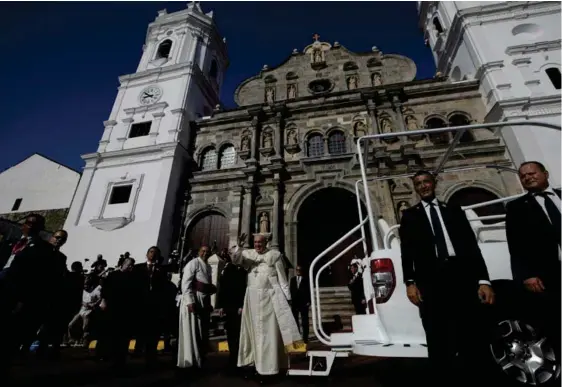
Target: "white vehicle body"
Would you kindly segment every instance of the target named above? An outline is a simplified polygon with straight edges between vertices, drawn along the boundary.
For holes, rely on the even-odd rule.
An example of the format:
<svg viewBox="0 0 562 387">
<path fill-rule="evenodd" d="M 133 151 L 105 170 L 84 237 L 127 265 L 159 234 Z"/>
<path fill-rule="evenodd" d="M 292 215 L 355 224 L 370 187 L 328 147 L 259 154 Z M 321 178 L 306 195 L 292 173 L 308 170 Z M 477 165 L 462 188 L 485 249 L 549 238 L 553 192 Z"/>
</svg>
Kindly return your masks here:
<svg viewBox="0 0 562 387">
<path fill-rule="evenodd" d="M 384 219 L 379 219 L 375 213 L 369 197 L 365 199 L 367 214 L 362 214 L 359 186 L 363 185 L 363 192 L 368 192 L 367 185 L 372 181 L 393 178 L 398 176 L 383 176 L 367 178 L 365 166 L 366 154 L 359 154 L 362 179 L 356 183 L 356 193 L 360 218 L 360 223 L 313 260 L 309 270 L 311 291 L 311 313 L 314 332 L 320 342 L 330 347 L 331 351 L 309 351 L 310 365 L 308 370 L 289 370 L 289 375 L 328 376 L 335 357 L 346 357 L 350 354 L 379 357 L 423 358 L 428 356 L 425 334 L 419 315 L 419 310 L 407 299 L 402 270 L 400 244 L 397 231 L 399 225 L 390 227 Z M 362 261 L 365 296 L 368 306 L 366 315 L 352 315 L 352 332 L 325 334 L 320 320 L 321 312 L 319 285 L 320 274 L 331 264 L 361 242 L 366 256 Z M 500 220 L 504 215 L 478 217 L 473 209 L 501 202 L 507 202 L 522 195 L 513 196 L 469 206 L 463 207 L 476 235 L 489 272 L 491 283 L 500 280 L 511 281 L 512 277 L 510 258 L 506 239 L 504 222 Z M 455 136 L 449 148 L 436 168 L 435 173 L 446 172 L 443 168 L 465 130 L 484 128 L 495 128 L 499 130 L 506 125 L 515 126 L 533 125 L 541 127 L 545 130 L 561 130 L 560 126 L 539 122 L 522 121 L 518 122 L 481 124 L 435 129 L 431 132 L 454 132 Z M 320 259 L 360 229 L 362 237 L 354 242 L 328 262 L 319 267 Z M 409 136 L 416 134 L 427 134 L 429 129 L 396 133 L 364 136 L 357 140 L 357 150 L 368 149 L 362 145 L 368 141 L 386 137 Z M 326 358 L 325 370 L 315 370 L 313 358 Z M 499 223 L 483 224 L 481 220 L 498 219 Z M 374 250 L 370 253 L 366 245 L 369 237 Z M 493 165 L 479 168 L 495 168 Z"/>
</svg>

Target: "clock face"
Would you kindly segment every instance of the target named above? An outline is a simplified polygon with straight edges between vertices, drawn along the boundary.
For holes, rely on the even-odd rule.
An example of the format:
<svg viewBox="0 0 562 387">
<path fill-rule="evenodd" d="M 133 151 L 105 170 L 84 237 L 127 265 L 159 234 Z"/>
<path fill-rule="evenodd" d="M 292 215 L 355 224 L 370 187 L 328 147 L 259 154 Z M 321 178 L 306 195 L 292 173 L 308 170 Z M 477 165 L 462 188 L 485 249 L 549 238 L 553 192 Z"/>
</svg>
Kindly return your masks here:
<svg viewBox="0 0 562 387">
<path fill-rule="evenodd" d="M 151 86 L 146 88 L 141 92 L 139 99 L 141 104 L 146 105 L 154 104 L 155 103 L 160 99 L 162 95 L 162 91 L 159 87 L 155 86 Z"/>
</svg>

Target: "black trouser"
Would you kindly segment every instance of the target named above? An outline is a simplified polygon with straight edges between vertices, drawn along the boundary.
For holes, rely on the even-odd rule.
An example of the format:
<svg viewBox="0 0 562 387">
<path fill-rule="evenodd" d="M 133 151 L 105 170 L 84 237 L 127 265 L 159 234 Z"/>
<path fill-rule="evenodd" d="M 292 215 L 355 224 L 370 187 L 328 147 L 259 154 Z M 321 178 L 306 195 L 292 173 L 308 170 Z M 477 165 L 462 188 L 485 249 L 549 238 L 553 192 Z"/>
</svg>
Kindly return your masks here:
<svg viewBox="0 0 562 387">
<path fill-rule="evenodd" d="M 294 317 L 297 324 L 301 330 L 304 342 L 308 342 L 309 330 L 309 308 L 306 306 L 302 306 L 292 306 L 292 312 Z M 301 317 L 301 323 L 299 323 L 299 314 Z"/>
<path fill-rule="evenodd" d="M 445 385 L 453 385 L 458 369 L 467 367 L 470 374 L 476 377 L 481 367 L 480 361 L 484 361 L 482 353 L 485 349 L 488 335 L 491 331 L 488 315 L 488 308 L 480 303 L 478 296 L 478 280 L 467 278 L 465 273 L 453 264 L 445 264 L 439 268 L 434 280 L 419 288 L 423 300 L 420 306 L 420 315 L 426 335 L 429 359 L 433 377 Z"/>
<path fill-rule="evenodd" d="M 162 317 L 159 309 L 151 309 L 146 311 L 141 315 L 141 319 L 135 347 L 135 352 L 144 349 L 147 362 L 156 361 L 157 347 L 162 331 Z"/>
<path fill-rule="evenodd" d="M 102 328 L 100 338 L 96 347 L 96 353 L 98 357 L 107 358 L 116 365 L 122 365 L 126 362 L 131 336 L 131 313 L 128 314 L 125 309 L 116 311 L 109 309 L 103 313 Z"/>
<path fill-rule="evenodd" d="M 238 312 L 238 308 L 233 309 L 226 309 L 225 311 L 226 315 L 225 320 L 225 328 L 227 332 L 227 338 L 229 350 L 229 367 L 233 369 L 237 367 L 237 363 L 239 346 L 241 326 L 241 316 Z"/>
<path fill-rule="evenodd" d="M 545 287 L 545 291 L 541 293 L 535 293 L 525 289 L 524 294 L 525 316 L 532 326 L 538 329 L 540 333 L 548 337 L 548 341 L 552 346 L 557 355 L 557 358 L 560 359 L 561 325 L 561 305 L 560 278 L 546 278 L 542 280 Z"/>
</svg>

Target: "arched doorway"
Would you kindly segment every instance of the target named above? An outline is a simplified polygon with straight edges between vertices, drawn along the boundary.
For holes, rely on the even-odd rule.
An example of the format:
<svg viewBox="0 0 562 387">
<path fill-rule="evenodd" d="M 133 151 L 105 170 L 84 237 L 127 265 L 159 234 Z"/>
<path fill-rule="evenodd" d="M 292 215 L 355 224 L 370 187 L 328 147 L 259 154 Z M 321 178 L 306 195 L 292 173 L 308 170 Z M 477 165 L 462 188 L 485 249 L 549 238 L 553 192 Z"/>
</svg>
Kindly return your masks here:
<svg viewBox="0 0 562 387">
<path fill-rule="evenodd" d="M 485 189 L 477 187 L 467 187 L 459 190 L 452 195 L 448 201 L 448 204 L 452 204 L 460 206 L 467 206 L 485 202 L 488 201 L 499 199 L 499 197 L 493 193 Z M 503 203 L 498 203 L 487 206 L 474 209 L 474 212 L 479 216 L 503 215 L 506 213 L 505 208 Z M 485 220 L 481 223 L 487 224 L 491 224 L 504 221 L 503 220 L 493 219 L 491 220 Z"/>
<path fill-rule="evenodd" d="M 298 210 L 297 219 L 297 263 L 307 269 L 313 259 L 352 229 L 359 224 L 359 219 L 355 194 L 343 188 L 330 187 L 321 189 L 307 197 Z M 361 243 L 333 264 L 330 271 L 325 270 L 321 280 L 321 286 L 346 286 L 350 277 L 347 267 L 354 256 L 363 257 L 363 249 Z M 353 242 L 361 237 L 361 230 L 358 231 L 326 256 L 322 261 L 325 263 L 347 247 Z M 366 209 L 362 206 L 363 214 L 366 214 Z"/>
<path fill-rule="evenodd" d="M 186 234 L 185 251 L 189 251 L 189 249 L 197 249 L 203 245 L 214 247 L 219 251 L 223 248 L 228 248 L 229 238 L 229 226 L 227 218 L 215 211 L 208 212 L 205 212 L 197 216 L 191 223 Z"/>
</svg>

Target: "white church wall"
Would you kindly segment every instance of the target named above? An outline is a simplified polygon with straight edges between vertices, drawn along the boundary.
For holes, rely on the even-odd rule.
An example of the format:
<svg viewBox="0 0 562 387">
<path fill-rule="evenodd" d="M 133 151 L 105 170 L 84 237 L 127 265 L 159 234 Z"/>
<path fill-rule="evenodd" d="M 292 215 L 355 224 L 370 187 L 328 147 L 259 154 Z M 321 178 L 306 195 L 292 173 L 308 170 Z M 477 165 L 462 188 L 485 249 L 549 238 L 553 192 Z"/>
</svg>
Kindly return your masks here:
<svg viewBox="0 0 562 387">
<path fill-rule="evenodd" d="M 521 3 L 513 2 L 437 2 L 430 4 L 420 4 L 420 21 L 425 30 L 439 71 L 449 76 L 451 80 L 476 79 L 480 81 L 480 93 L 488 111 L 487 122 L 527 119 L 560 124 L 560 91 L 555 88 L 545 71 L 549 67 L 561 68 L 560 38 L 560 3 L 554 2 Z M 504 128 L 502 135 L 513 161 L 517 165 L 524 161 L 535 160 L 543 162 L 550 171 L 553 184 L 560 186 L 560 132 L 547 129 L 528 126 Z M 445 31 L 439 36 L 435 32 L 432 19 L 433 15 L 440 15 L 440 21 Z"/>
<path fill-rule="evenodd" d="M 0 173 L 0 214 L 45 210 L 69 208 L 80 178 L 79 173 L 46 158 L 38 154 L 34 154 L 22 162 Z M 16 199 L 22 199 L 18 210 L 12 211 Z"/>
<path fill-rule="evenodd" d="M 82 180 L 65 224 L 71 236 L 64 250 L 72 260 L 103 254 L 110 265 L 116 263 L 120 253 L 130 251 L 133 257 L 142 259 L 150 246 L 158 244 L 166 257 L 173 245 L 174 217 L 180 205 L 178 201 L 184 184 L 184 170 L 190 166 L 183 148 L 189 148 L 190 130 L 189 121 L 197 118 L 206 109 L 211 111 L 218 100 L 219 88 L 209 89 L 197 68 L 195 57 L 199 52 L 202 65 L 211 63 L 206 54 L 218 53 L 219 71 L 224 71 L 227 63 L 226 48 L 216 29 L 211 13 L 203 13 L 198 3 L 190 3 L 187 9 L 171 14 L 163 10 L 158 12 L 158 17 L 149 26 L 143 51 L 136 73 L 119 77 L 120 85 L 109 119 L 103 123 L 105 128 L 96 153 L 85 155 L 86 164 Z M 131 192 L 127 202 L 109 204 L 112 188 L 130 184 Z M 141 101 L 140 94 L 148 86 L 159 87 L 162 92 L 159 99 Z M 158 47 L 166 39 L 173 41 L 168 58 L 156 58 Z M 149 130 L 131 138 L 131 125 L 151 121 Z"/>
<path fill-rule="evenodd" d="M 93 257 L 97 254 L 103 254 L 110 264 L 114 264 L 123 252 L 128 251 L 135 257 L 145 253 L 150 246 L 156 244 L 162 216 L 163 204 L 173 158 L 169 158 L 145 162 L 131 163 L 119 166 L 104 166 L 103 160 L 91 177 L 92 171 L 84 174 L 84 185 L 89 185 L 79 190 L 72 210 L 69 214 L 65 227 L 72 236 L 64 248 L 65 253 L 77 259 L 81 257 Z M 128 203 L 108 205 L 108 201 L 110 197 L 112 185 L 122 183 L 138 185 L 138 192 L 132 191 Z M 127 217 L 132 210 L 131 222 L 122 227 L 107 231 L 96 228 L 90 221 L 103 218 Z M 81 212 L 75 211 L 81 207 Z"/>
</svg>

